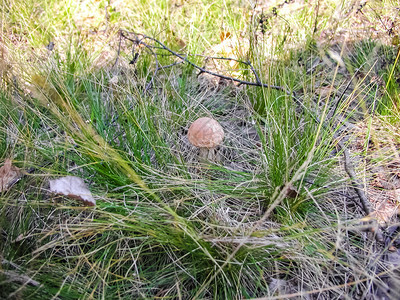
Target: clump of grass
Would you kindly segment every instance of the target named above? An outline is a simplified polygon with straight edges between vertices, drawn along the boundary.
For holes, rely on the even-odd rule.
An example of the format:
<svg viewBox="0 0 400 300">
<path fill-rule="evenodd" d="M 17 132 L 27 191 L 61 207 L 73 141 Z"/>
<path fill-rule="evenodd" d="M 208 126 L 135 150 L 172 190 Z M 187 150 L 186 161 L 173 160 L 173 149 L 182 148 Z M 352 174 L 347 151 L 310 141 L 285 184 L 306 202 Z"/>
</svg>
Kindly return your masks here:
<svg viewBox="0 0 400 300">
<path fill-rule="evenodd" d="M 262 147 L 254 149 L 253 144 L 236 137 L 237 144 L 228 146 L 224 154 L 228 157 L 243 157 L 238 166 L 216 166 L 202 174 L 186 163 L 194 150 L 176 142 L 186 143 L 184 136 L 179 136 L 179 127 L 187 127 L 191 120 L 183 118 L 175 120 L 169 117 L 173 111 L 158 111 L 154 103 L 161 101 L 163 95 L 133 93 L 131 98 L 116 92 L 111 105 L 100 108 L 98 103 L 105 91 L 104 78 L 101 74 L 94 76 L 85 74 L 71 77 L 70 69 L 77 75 L 86 63 L 73 57 L 65 69 L 58 68 L 60 62 L 52 63 L 46 79 L 37 75 L 32 80 L 37 87 L 36 96 L 40 101 L 26 99 L 26 109 L 49 118 L 38 118 L 37 132 L 23 142 L 27 146 L 35 141 L 44 129 L 53 124 L 53 140 L 40 148 L 39 155 L 30 150 L 25 160 L 33 164 L 43 156 L 50 160 L 52 175 L 57 172 L 66 173 L 70 170 L 91 181 L 102 201 L 94 212 L 71 210 L 68 206 L 55 209 L 54 220 L 47 220 L 44 230 L 45 237 L 35 249 L 32 258 L 36 261 L 44 257 L 56 262 L 60 260 L 78 270 L 68 277 L 59 278 L 60 288 L 56 293 L 90 295 L 111 295 L 150 297 L 172 295 L 231 298 L 236 296 L 255 297 L 268 294 L 268 277 L 272 276 L 279 257 L 297 247 L 298 241 L 290 241 L 291 234 L 278 229 L 278 224 L 284 224 L 288 221 L 286 213 L 304 220 L 308 211 L 297 209 L 298 204 L 288 200 L 277 209 L 271 221 L 274 226 L 266 224 L 257 229 L 255 241 L 246 242 L 248 235 L 254 233 L 254 223 L 258 218 L 247 214 L 254 210 L 260 217 L 277 196 L 281 185 L 293 180 L 292 176 L 307 158 L 307 153 L 314 145 L 304 142 L 303 158 L 296 163 L 299 157 L 294 147 L 300 137 L 296 136 L 290 120 L 284 120 L 295 111 L 294 104 L 286 99 L 287 111 L 283 116 L 275 102 L 265 115 L 251 110 L 235 121 L 232 114 L 219 116 L 226 127 L 232 122 L 248 122 L 246 118 L 257 116 L 254 138 L 258 139 Z M 222 92 L 213 95 L 220 98 L 219 102 L 209 100 L 205 93 L 184 99 L 177 97 L 184 116 L 191 116 L 202 103 L 204 113 L 223 111 L 217 106 L 229 106 L 229 100 Z M 245 93 L 235 98 L 245 108 L 250 102 Z M 32 200 L 52 209 L 46 200 Z M 264 276 L 258 281 L 251 280 L 260 271 Z M 40 287 L 52 294 L 47 283 Z M 278 242 L 278 236 L 291 242 Z M 20 255 L 29 260 L 30 252 Z M 230 135 L 234 139 L 238 131 L 232 131 Z M 277 130 L 285 123 L 285 131 Z M 289 226 L 298 223 L 290 219 Z M 132 264 L 136 264 L 136 270 L 132 273 Z M 77 282 L 86 277 L 85 284 Z M 228 260 L 232 251 L 237 253 Z M 77 55 L 81 60 L 87 56 Z M 177 92 L 170 89 L 172 96 Z M 296 188 L 302 189 L 301 182 Z M 102 282 L 109 282 L 106 287 Z M 300 201 L 309 202 L 306 198 Z"/>
</svg>

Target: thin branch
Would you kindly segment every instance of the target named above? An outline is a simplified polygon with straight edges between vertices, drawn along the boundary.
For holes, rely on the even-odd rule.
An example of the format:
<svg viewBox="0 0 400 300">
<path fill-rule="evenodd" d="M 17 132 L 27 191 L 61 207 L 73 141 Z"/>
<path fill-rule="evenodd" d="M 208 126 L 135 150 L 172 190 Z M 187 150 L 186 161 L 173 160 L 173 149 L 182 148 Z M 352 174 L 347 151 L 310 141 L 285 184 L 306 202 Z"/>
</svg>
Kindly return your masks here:
<svg viewBox="0 0 400 300">
<path fill-rule="evenodd" d="M 264 84 L 264 83 L 253 82 L 242 80 L 232 77 L 216 73 L 208 70 L 197 65 L 185 57 L 169 48 L 158 40 L 152 37 L 142 34 L 139 35 L 143 37 L 143 39 L 138 38 L 139 34 L 134 33 L 130 32 L 126 32 L 129 34 L 133 34 L 136 36 L 136 40 L 129 37 L 121 30 L 121 35 L 125 38 L 135 43 L 143 44 L 145 46 L 149 46 L 141 40 L 147 39 L 152 41 L 156 43 L 161 46 L 161 48 L 172 54 L 200 71 L 201 73 L 205 73 L 224 79 L 241 84 L 252 86 L 257 86 L 274 89 L 283 91 L 290 95 L 290 93 L 286 91 L 284 87 L 281 86 Z"/>
<path fill-rule="evenodd" d="M 333 133 L 333 137 L 339 140 L 337 144 L 338 148 L 343 151 L 344 161 L 344 168 L 349 177 L 351 181 L 351 185 L 357 194 L 359 199 L 361 203 L 362 208 L 366 216 L 370 215 L 372 210 L 368 199 L 365 193 L 362 185 L 358 182 L 356 173 L 353 165 L 350 159 L 350 154 L 348 150 L 340 138 L 337 132 Z M 375 237 L 378 242 L 384 242 L 383 231 L 380 226 L 375 233 Z M 319 124 L 321 123 L 320 119 L 316 116 L 312 115 L 315 122 Z M 298 99 L 294 98 L 298 103 L 302 103 Z M 358 204 L 360 203 L 355 203 Z"/>
<path fill-rule="evenodd" d="M 7 277 L 9 282 L 16 282 L 25 285 L 40 286 L 41 284 L 37 281 L 33 280 L 33 279 L 26 275 L 20 274 L 14 271 L 0 270 L 0 273 Z"/>
<path fill-rule="evenodd" d="M 146 86 L 144 92 L 145 93 L 150 89 L 153 84 L 155 78 L 158 72 L 159 68 L 159 62 L 158 60 L 157 53 L 153 51 L 153 49 L 146 44 L 144 43 L 140 43 L 143 44 L 150 53 L 154 56 L 156 64 L 156 68 L 155 69 L 152 77 L 148 84 Z"/>
<path fill-rule="evenodd" d="M 183 61 L 179 61 L 181 62 L 176 62 L 168 65 L 162 66 L 159 67 L 158 70 L 164 70 L 171 67 L 184 63 Z"/>
<path fill-rule="evenodd" d="M 119 43 L 117 51 L 117 56 L 115 61 L 111 68 L 114 69 L 115 65 L 116 66 L 119 59 L 121 47 L 122 40 L 122 36 L 120 33 L 119 39 Z"/>
<path fill-rule="evenodd" d="M 248 65 L 248 62 L 240 60 L 235 58 L 218 56 L 212 56 L 200 54 L 189 54 L 191 53 L 186 54 L 182 53 L 177 53 L 182 56 L 195 57 L 200 57 L 205 58 L 205 60 L 209 59 L 218 60 L 223 60 L 234 61 L 243 64 Z M 159 52 L 161 53 L 156 53 L 160 56 L 175 56 L 174 54 L 170 53 L 163 53 Z M 165 50 L 161 47 L 151 46 L 154 48 Z"/>
<path fill-rule="evenodd" d="M 371 214 L 371 207 L 367 197 L 364 191 L 364 187 L 358 182 L 356 172 L 355 173 L 354 167 L 350 159 L 350 154 L 348 150 L 343 143 L 343 141 L 339 141 L 338 144 L 339 148 L 343 151 L 344 162 L 344 166 L 345 170 L 349 177 L 351 181 L 351 183 L 361 202 L 363 209 L 367 216 Z"/>
<path fill-rule="evenodd" d="M 250 61 L 249 60 L 246 64 L 249 66 L 254 75 L 256 79 L 256 81 L 259 85 L 260 84 L 261 87 L 262 83 L 258 74 L 254 68 Z"/>
<path fill-rule="evenodd" d="M 154 78 L 159 70 L 168 68 L 185 62 L 197 69 L 202 73 L 206 73 L 223 79 L 241 84 L 252 86 L 256 86 L 278 90 L 285 92 L 289 96 L 294 98 L 297 103 L 304 107 L 304 105 L 295 96 L 294 92 L 288 92 L 284 87 L 275 85 L 270 85 L 262 83 L 258 74 L 252 65 L 250 61 L 246 62 L 232 58 L 220 57 L 204 56 L 199 54 L 189 55 L 190 56 L 199 56 L 207 58 L 225 60 L 235 61 L 249 66 L 256 79 L 256 82 L 252 82 L 238 79 L 213 72 L 199 66 L 189 60 L 186 55 L 173 51 L 161 42 L 154 38 L 143 34 L 138 34 L 130 32 L 125 32 L 128 34 L 133 34 L 136 38 L 132 38 L 126 35 L 123 30 L 120 30 L 118 50 L 117 51 L 117 57 L 112 67 L 113 69 L 117 64 L 121 50 L 122 38 L 127 39 L 136 45 L 134 46 L 142 45 L 155 57 L 156 63 L 156 67 L 151 80 L 145 87 L 144 92 L 148 91 L 153 83 Z M 160 53 L 155 52 L 153 49 L 165 50 L 172 55 L 179 58 L 182 61 L 164 66 L 159 66 L 158 56 Z M 150 45 L 144 42 L 145 39 L 151 40 L 161 46 L 156 46 Z M 119 116 L 118 115 L 109 122 L 108 126 L 113 124 L 118 120 Z M 132 52 L 135 61 L 138 55 L 134 51 L 133 47 Z M 140 35 L 143 38 L 139 38 Z"/>
<path fill-rule="evenodd" d="M 367 217 L 370 215 L 372 211 L 370 203 L 365 193 L 363 185 L 359 183 L 354 167 L 350 159 L 350 154 L 348 150 L 341 140 L 340 140 L 337 145 L 343 151 L 344 161 L 344 167 L 346 172 L 351 180 L 351 184 L 353 188 L 357 194 L 360 201 L 363 209 Z M 384 240 L 383 231 L 380 225 L 375 232 L 375 237 L 378 242 L 383 242 Z"/>
</svg>

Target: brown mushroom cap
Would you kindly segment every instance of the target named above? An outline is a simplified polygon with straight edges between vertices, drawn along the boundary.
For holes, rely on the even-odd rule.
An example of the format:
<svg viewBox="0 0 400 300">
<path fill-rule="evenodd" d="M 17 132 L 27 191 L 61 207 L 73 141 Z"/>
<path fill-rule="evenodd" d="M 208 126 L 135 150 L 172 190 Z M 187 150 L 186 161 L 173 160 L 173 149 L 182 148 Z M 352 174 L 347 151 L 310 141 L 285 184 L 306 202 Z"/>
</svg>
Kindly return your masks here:
<svg viewBox="0 0 400 300">
<path fill-rule="evenodd" d="M 224 137 L 224 133 L 223 129 L 219 123 L 215 120 L 211 118 L 206 117 L 202 117 L 193 122 L 190 127 L 188 131 L 188 138 L 191 144 L 197 147 L 204 148 L 213 148 L 219 145 L 222 141 Z"/>
</svg>

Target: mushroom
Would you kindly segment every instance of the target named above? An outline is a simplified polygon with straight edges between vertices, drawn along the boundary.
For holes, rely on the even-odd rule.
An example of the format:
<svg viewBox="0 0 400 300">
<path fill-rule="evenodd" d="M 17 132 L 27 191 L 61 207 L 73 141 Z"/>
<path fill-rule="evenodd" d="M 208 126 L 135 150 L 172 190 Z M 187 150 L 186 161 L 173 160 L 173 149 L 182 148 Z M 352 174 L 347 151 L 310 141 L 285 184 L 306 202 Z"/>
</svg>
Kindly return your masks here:
<svg viewBox="0 0 400 300">
<path fill-rule="evenodd" d="M 188 138 L 190 143 L 196 147 L 200 148 L 200 153 L 199 155 L 201 159 L 211 160 L 212 161 L 216 160 L 215 148 L 220 145 L 224 137 L 224 132 L 222 126 L 215 120 L 211 118 L 206 117 L 202 117 L 193 122 L 190 127 L 188 131 Z"/>
</svg>

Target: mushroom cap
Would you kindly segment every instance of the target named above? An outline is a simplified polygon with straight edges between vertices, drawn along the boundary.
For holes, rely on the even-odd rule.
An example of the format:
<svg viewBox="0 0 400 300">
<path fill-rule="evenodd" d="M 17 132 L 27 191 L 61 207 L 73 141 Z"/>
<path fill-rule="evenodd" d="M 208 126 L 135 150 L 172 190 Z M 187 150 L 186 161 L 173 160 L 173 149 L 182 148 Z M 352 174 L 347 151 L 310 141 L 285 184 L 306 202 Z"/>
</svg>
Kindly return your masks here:
<svg viewBox="0 0 400 300">
<path fill-rule="evenodd" d="M 213 148 L 219 145 L 222 141 L 224 137 L 224 132 L 222 126 L 215 120 L 211 118 L 206 117 L 202 117 L 193 122 L 190 127 L 188 131 L 188 138 L 191 144 L 197 147 L 204 148 Z"/>
</svg>

